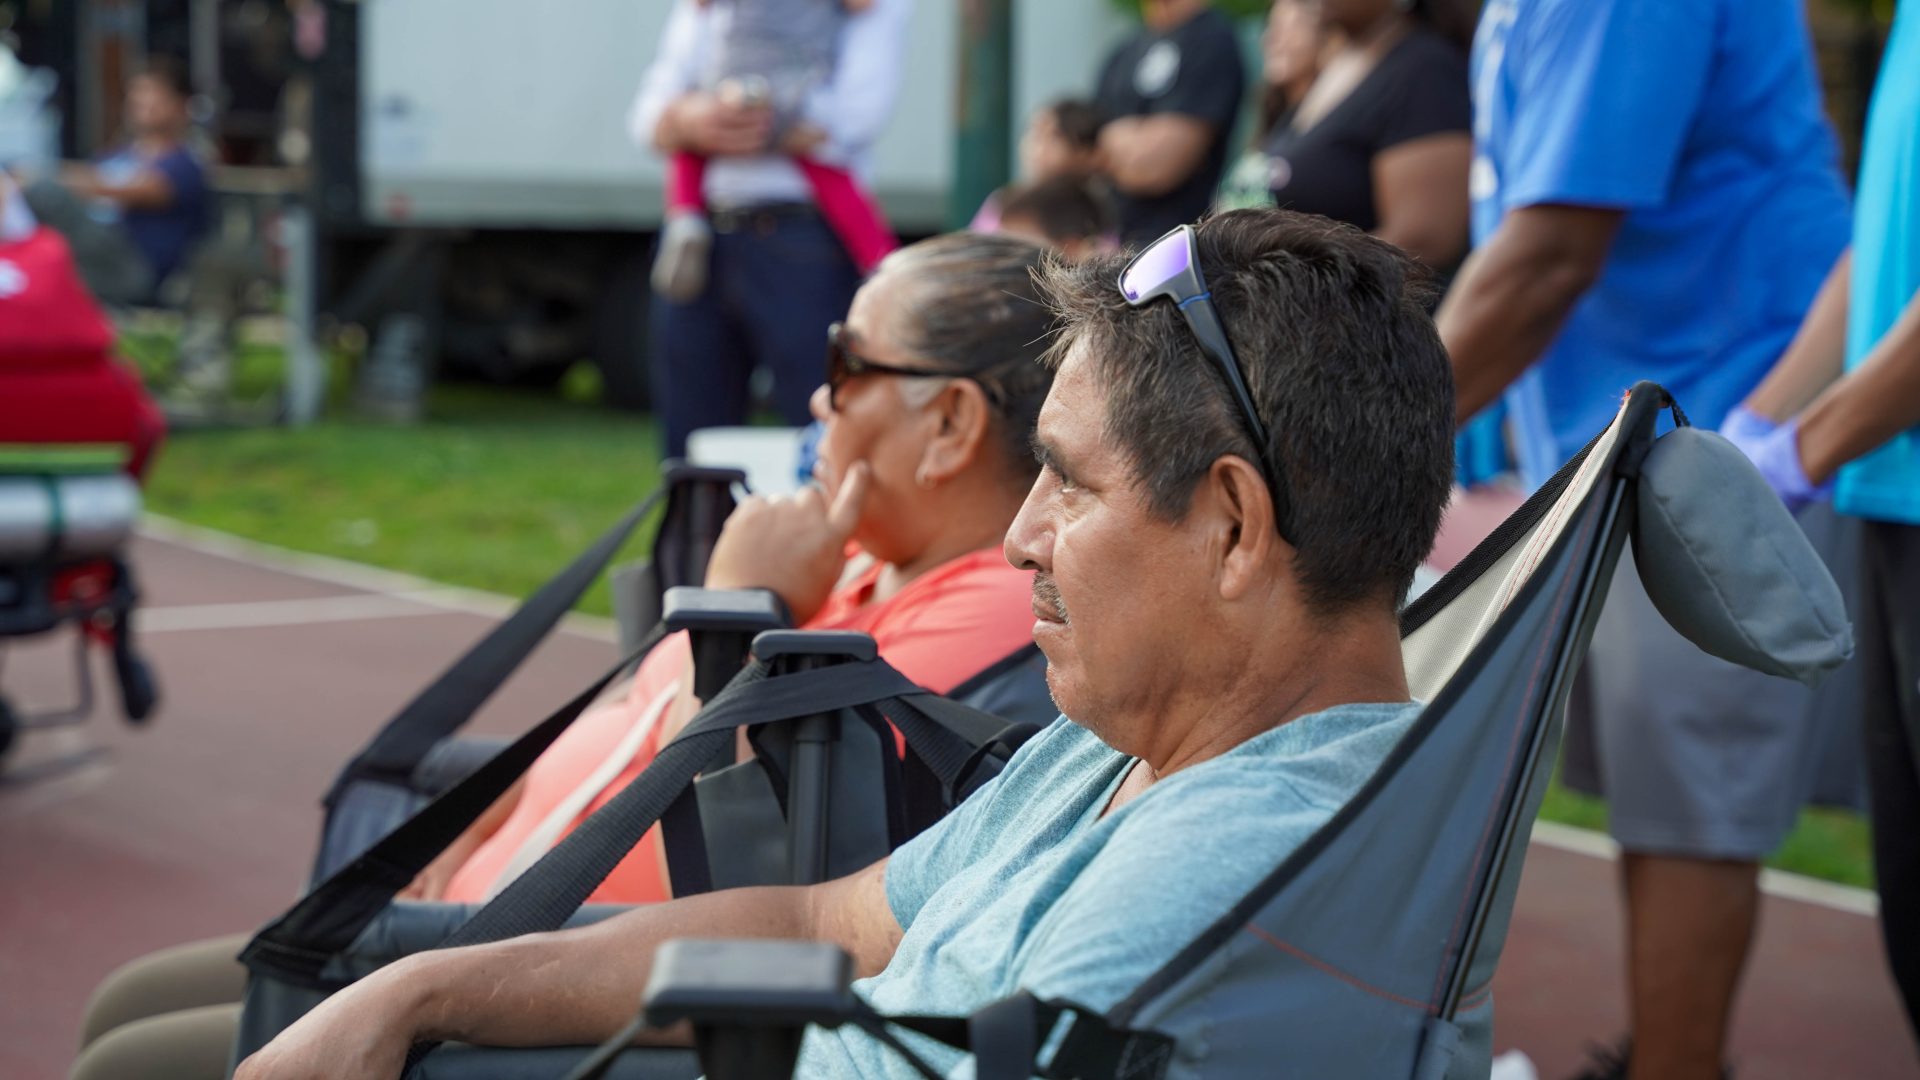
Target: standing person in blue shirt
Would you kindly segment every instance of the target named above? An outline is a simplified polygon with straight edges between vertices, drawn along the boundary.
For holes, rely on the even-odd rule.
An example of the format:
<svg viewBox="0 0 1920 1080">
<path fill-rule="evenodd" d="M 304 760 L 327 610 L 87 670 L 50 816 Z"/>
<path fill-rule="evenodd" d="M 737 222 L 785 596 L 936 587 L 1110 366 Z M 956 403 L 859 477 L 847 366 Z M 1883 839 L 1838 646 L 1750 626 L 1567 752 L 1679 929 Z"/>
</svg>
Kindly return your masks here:
<svg viewBox="0 0 1920 1080">
<path fill-rule="evenodd" d="M 1864 519 L 1863 596 L 1856 618 L 1856 641 L 1866 683 L 1863 701 L 1876 877 L 1888 959 L 1915 1034 L 1920 1037 L 1920 0 L 1901 0 L 1874 92 L 1860 170 L 1851 253 L 1836 263 L 1804 327 L 1777 368 L 1722 430 L 1748 453 L 1791 507 L 1831 493 L 1839 512 Z"/>
<path fill-rule="evenodd" d="M 1823 114 L 1800 0 L 1490 0 L 1483 12 L 1473 56 L 1476 153 L 1471 181 L 1476 247 L 1437 317 L 1454 364 L 1462 419 L 1505 393 L 1524 479 L 1536 486 L 1610 420 L 1623 390 L 1642 377 L 1665 383 L 1698 425 L 1717 426 L 1782 353 L 1847 237 L 1849 209 Z M 1816 762 L 1805 696 L 1790 682 L 1737 669 L 1701 653 L 1664 624 L 1632 573 L 1618 575 L 1590 654 L 1591 731 L 1570 727 L 1569 750 L 1590 736 L 1599 774 L 1583 778 L 1570 752 L 1568 779 L 1604 787 L 1623 858 L 1632 1048 L 1599 1063 L 1595 1076 L 1719 1079 L 1730 1011 L 1757 920 L 1757 865 L 1792 828 Z"/>
<path fill-rule="evenodd" d="M 150 301 L 154 290 L 181 266 L 207 227 L 209 195 L 204 167 L 185 142 L 191 126 L 189 107 L 191 89 L 184 64 L 172 57 L 156 56 L 129 83 L 125 106 L 129 140 L 94 163 L 66 166 L 58 180 L 42 180 L 27 187 L 26 198 L 41 220 L 67 237 L 83 277 L 99 299 L 117 305 Z"/>
</svg>

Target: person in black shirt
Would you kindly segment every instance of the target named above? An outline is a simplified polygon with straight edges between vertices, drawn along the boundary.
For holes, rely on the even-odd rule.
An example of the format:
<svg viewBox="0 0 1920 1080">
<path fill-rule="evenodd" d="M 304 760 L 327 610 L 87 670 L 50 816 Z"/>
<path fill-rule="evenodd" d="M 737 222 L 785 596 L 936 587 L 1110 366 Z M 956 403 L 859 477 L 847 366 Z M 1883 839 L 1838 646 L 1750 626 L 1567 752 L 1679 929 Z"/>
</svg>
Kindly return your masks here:
<svg viewBox="0 0 1920 1080">
<path fill-rule="evenodd" d="M 1142 0 L 1145 30 L 1123 43 L 1109 57 L 1100 73 L 1096 101 L 1111 119 L 1101 130 L 1100 147 L 1114 188 L 1122 242 L 1129 245 L 1150 241 L 1178 224 L 1193 222 L 1208 210 L 1225 165 L 1227 146 L 1245 88 L 1245 71 L 1232 22 L 1204 0 Z"/>
<path fill-rule="evenodd" d="M 1469 229 L 1468 179 L 1472 156 L 1472 115 L 1466 57 L 1473 25 L 1472 11 L 1456 0 L 1321 0 L 1322 17 L 1338 41 L 1306 96 L 1275 122 L 1263 141 L 1274 205 L 1342 220 L 1396 244 L 1444 276 L 1456 267 L 1466 252 Z"/>
</svg>

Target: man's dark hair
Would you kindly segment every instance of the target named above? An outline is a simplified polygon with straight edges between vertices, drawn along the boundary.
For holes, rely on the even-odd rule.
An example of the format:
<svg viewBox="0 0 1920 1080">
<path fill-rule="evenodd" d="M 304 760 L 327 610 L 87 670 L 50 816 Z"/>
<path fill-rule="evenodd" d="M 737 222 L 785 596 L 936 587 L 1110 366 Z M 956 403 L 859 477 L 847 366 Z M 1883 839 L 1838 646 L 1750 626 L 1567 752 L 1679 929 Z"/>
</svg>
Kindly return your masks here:
<svg viewBox="0 0 1920 1080">
<path fill-rule="evenodd" d="M 1270 438 L 1269 454 L 1290 509 L 1284 530 L 1296 549 L 1294 571 L 1313 610 L 1332 615 L 1366 603 L 1400 602 L 1434 541 L 1453 475 L 1454 403 L 1450 362 L 1426 309 L 1428 289 L 1417 265 L 1398 249 L 1344 224 L 1281 210 L 1240 210 L 1218 215 L 1197 226 L 1201 270 Z M 1225 381 L 1172 302 L 1161 300 L 1131 309 L 1115 286 L 1125 255 L 1049 265 L 1041 286 L 1066 323 L 1048 358 L 1055 363 L 1076 343 L 1098 367 L 1097 381 L 1107 389 L 1106 432 L 1126 456 L 1153 513 L 1172 521 L 1184 517 L 1196 484 L 1222 454 L 1261 462 Z"/>
<path fill-rule="evenodd" d="M 1039 470 L 1030 446 L 1038 415 L 1050 388 L 1053 368 L 1041 362 L 1055 330 L 1053 309 L 1040 297 L 1036 275 L 1048 254 L 1046 246 L 1011 236 L 957 231 L 905 246 L 886 257 L 876 274 L 898 275 L 909 291 L 898 306 L 894 324 L 902 345 L 914 356 L 941 370 L 970 372 L 993 408 L 993 434 L 1013 485 L 1029 487 Z"/>
<path fill-rule="evenodd" d="M 1090 177 L 1060 176 L 1012 188 L 999 206 L 1001 221 L 1024 219 L 1032 221 L 1047 238 L 1057 244 L 1075 240 L 1090 240 L 1112 235 L 1117 227 L 1116 214 L 1110 198 L 1098 180 Z"/>
<path fill-rule="evenodd" d="M 146 58 L 144 66 L 137 76 L 153 80 L 183 100 L 191 98 L 193 94 L 190 76 L 187 66 L 181 59 L 167 54 L 155 54 Z"/>
<path fill-rule="evenodd" d="M 1079 149 L 1090 150 L 1097 148 L 1100 131 L 1109 118 L 1100 106 L 1090 101 L 1076 98 L 1064 98 L 1053 102 L 1047 106 L 1062 137 Z"/>
</svg>

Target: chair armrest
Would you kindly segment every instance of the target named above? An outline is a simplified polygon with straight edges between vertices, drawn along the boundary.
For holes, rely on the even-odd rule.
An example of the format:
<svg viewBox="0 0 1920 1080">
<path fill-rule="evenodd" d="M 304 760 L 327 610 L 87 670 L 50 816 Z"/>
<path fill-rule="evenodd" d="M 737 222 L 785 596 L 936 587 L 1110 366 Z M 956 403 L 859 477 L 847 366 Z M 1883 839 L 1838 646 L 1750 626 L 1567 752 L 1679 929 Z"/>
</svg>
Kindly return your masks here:
<svg viewBox="0 0 1920 1080">
<path fill-rule="evenodd" d="M 688 632 L 693 654 L 696 696 L 707 701 L 719 692 L 747 661 L 751 643 L 758 633 L 790 627 L 791 618 L 779 596 L 768 589 L 714 589 L 680 586 L 666 590 L 662 620 L 668 630 Z"/>
<path fill-rule="evenodd" d="M 665 943 L 657 950 L 644 998 L 647 1021 L 655 1027 L 686 1021 L 697 1027 L 797 1028 L 810 1024 L 834 1027 L 854 1016 L 851 957 L 836 945 L 806 941 L 751 939 L 740 940 L 680 939 Z"/>
</svg>

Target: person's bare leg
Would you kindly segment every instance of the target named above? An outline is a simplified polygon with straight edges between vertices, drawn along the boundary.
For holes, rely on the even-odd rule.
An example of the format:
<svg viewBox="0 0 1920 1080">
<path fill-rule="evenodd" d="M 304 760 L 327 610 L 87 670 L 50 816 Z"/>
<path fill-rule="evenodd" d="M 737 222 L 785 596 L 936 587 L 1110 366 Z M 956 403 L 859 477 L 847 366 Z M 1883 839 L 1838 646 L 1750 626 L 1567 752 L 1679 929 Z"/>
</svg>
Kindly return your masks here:
<svg viewBox="0 0 1920 1080">
<path fill-rule="evenodd" d="M 1633 1038 L 1630 1077 L 1635 1080 L 1720 1080 L 1732 1006 L 1758 918 L 1757 863 L 1646 855 L 1627 853 L 1622 861 L 1627 909 L 1629 1006 Z"/>
</svg>

